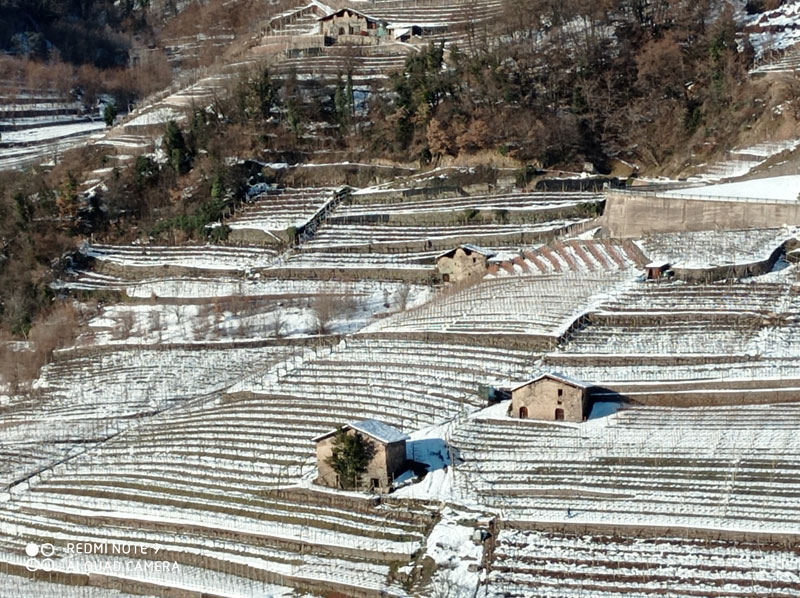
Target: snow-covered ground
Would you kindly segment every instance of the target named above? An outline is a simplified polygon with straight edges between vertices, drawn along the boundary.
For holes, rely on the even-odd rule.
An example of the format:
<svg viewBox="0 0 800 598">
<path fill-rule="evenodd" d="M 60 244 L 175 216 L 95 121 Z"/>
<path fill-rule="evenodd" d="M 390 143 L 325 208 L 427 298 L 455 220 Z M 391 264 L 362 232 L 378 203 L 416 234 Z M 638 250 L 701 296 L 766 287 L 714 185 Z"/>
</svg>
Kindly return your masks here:
<svg viewBox="0 0 800 598">
<path fill-rule="evenodd" d="M 746 181 L 667 191 L 658 194 L 665 197 L 693 198 L 724 201 L 728 200 L 797 202 L 800 194 L 800 175 L 783 176 L 750 180 Z"/>
<path fill-rule="evenodd" d="M 732 179 L 746 175 L 765 162 L 770 158 L 782 152 L 795 150 L 800 144 L 800 140 L 794 139 L 792 140 L 760 143 L 754 146 L 734 149 L 726 153 L 725 159 L 719 162 L 700 166 L 700 173 L 688 178 L 692 181 L 698 180 L 709 182 L 717 182 L 724 179 Z"/>
<path fill-rule="evenodd" d="M 741 15 L 739 21 L 755 50 L 757 58 L 761 58 L 770 52 L 784 50 L 800 42 L 800 28 L 798 24 L 800 20 L 800 2 L 796 1 L 783 2 L 775 9 L 752 15 Z"/>
<path fill-rule="evenodd" d="M 683 409 L 635 408 L 581 424 L 563 424 L 514 419 L 506 416 L 507 402 L 480 411 L 455 428 L 450 441 L 464 463 L 448 474 L 453 482 L 436 487 L 450 492 L 446 497 L 440 493 L 429 498 L 460 501 L 469 506 L 482 505 L 511 520 L 591 524 L 694 527 L 714 529 L 800 533 L 799 501 L 792 491 L 796 484 L 791 473 L 798 463 L 798 441 L 793 429 L 800 415 L 797 404 Z"/>
<path fill-rule="evenodd" d="M 699 269 L 727 265 L 754 263 L 768 259 L 775 250 L 785 241 L 796 237 L 800 232 L 799 228 L 786 226 L 781 228 L 720 231 L 709 231 L 666 233 L 647 236 L 636 242 L 651 261 L 666 261 L 676 268 Z"/>
<path fill-rule="evenodd" d="M 557 337 L 564 333 L 579 316 L 636 283 L 637 269 L 627 268 L 598 274 L 568 273 L 555 273 L 544 275 L 519 275 L 485 279 L 475 286 L 442 295 L 419 308 L 398 314 L 369 326 L 364 332 L 397 333 L 411 331 L 421 331 L 471 335 L 539 335 Z"/>
<path fill-rule="evenodd" d="M 800 595 L 800 578 L 797 573 L 796 555 L 789 549 L 773 545 L 767 550 L 760 550 L 757 545 L 745 544 L 738 546 L 708 538 L 691 538 L 678 533 L 671 537 L 643 538 L 634 531 L 613 534 L 552 533 L 511 528 L 501 530 L 495 550 L 493 566 L 483 598 L 542 595 L 554 598 L 589 596 L 593 598 L 643 598 L 656 595 L 668 598 L 688 598 L 692 596 L 723 598 L 739 595 L 741 590 L 752 598 L 770 598 L 778 592 L 783 596 L 792 597 Z"/>
<path fill-rule="evenodd" d="M 177 121 L 185 118 L 185 114 L 170 107 L 161 107 L 143 113 L 125 122 L 125 126 L 141 126 L 154 125 L 166 123 L 171 120 Z"/>
<path fill-rule="evenodd" d="M 89 321 L 87 331 L 77 340 L 80 345 L 149 344 L 207 342 L 229 342 L 233 339 L 255 339 L 302 336 L 317 333 L 320 296 L 336 297 L 340 302 L 333 305 L 325 328 L 332 333 L 352 333 L 369 324 L 375 319 L 397 311 L 405 304 L 406 309 L 422 305 L 431 297 L 430 287 L 392 282 L 367 281 L 363 282 L 271 281 L 225 281 L 207 284 L 196 281 L 174 280 L 161 283 L 155 281 L 127 287 L 133 297 L 177 298 L 183 301 L 172 303 L 118 304 L 109 306 L 98 316 Z M 224 290 L 227 294 L 211 295 L 211 289 Z M 227 301 L 207 301 L 215 297 L 229 297 Z M 189 304 L 184 302 L 194 298 L 207 300 Z"/>
</svg>

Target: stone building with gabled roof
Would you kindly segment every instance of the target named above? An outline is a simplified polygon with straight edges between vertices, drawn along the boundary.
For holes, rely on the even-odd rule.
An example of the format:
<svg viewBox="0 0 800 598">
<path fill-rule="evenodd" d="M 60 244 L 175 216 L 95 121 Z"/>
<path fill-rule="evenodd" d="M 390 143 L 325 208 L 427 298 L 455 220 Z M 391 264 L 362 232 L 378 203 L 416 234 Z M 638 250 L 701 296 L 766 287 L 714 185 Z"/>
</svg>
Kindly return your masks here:
<svg viewBox="0 0 800 598">
<path fill-rule="evenodd" d="M 511 388 L 511 402 L 508 415 L 522 419 L 530 419 L 558 421 L 583 422 L 589 413 L 589 390 L 592 384 L 555 372 L 550 372 Z"/>
<path fill-rule="evenodd" d="M 346 7 L 318 19 L 319 31 L 325 38 L 325 44 L 343 44 L 364 45 L 375 44 L 388 34 L 386 20 L 372 17 L 356 9 Z"/>
<path fill-rule="evenodd" d="M 357 489 L 385 493 L 390 493 L 395 477 L 406 470 L 406 441 L 410 438 L 398 429 L 377 420 L 370 419 L 357 422 L 350 422 L 341 427 L 348 434 L 356 434 L 371 447 L 372 456 L 362 477 Z M 333 453 L 334 442 L 338 429 L 332 430 L 313 439 L 316 445 L 318 471 L 317 484 L 337 488 L 341 487 L 338 475 L 327 461 Z"/>
<path fill-rule="evenodd" d="M 489 260 L 496 255 L 495 251 L 485 249 L 474 244 L 463 244 L 436 256 L 436 268 L 442 282 L 449 283 L 481 278 L 487 273 Z"/>
</svg>

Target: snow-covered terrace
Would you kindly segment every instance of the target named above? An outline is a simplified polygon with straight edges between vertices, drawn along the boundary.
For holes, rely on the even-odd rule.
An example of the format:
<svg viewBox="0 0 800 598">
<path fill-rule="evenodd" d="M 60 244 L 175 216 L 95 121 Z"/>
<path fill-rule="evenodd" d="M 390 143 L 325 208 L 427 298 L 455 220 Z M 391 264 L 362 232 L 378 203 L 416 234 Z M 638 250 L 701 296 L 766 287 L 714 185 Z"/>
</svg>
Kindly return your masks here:
<svg viewBox="0 0 800 598">
<path fill-rule="evenodd" d="M 98 245 L 88 245 L 80 249 L 84 254 L 101 262 L 105 261 L 127 267 L 145 267 L 174 266 L 210 270 L 244 270 L 267 267 L 277 254 L 274 250 L 258 247 L 241 247 L 210 245 L 196 246 L 163 246 L 141 245 L 120 246 Z"/>
<path fill-rule="evenodd" d="M 364 332 L 435 332 L 484 335 L 500 335 L 505 334 L 549 336 L 555 339 L 564 333 L 579 316 L 635 283 L 635 270 L 623 269 L 602 274 L 588 275 L 581 273 L 516 276 L 485 279 L 475 286 L 439 297 L 421 307 L 378 322 L 367 328 Z"/>
<path fill-rule="evenodd" d="M 655 595 L 671 598 L 687 598 L 701 595 L 707 598 L 729 598 L 735 595 L 746 595 L 751 598 L 771 598 L 777 593 L 788 598 L 800 596 L 800 579 L 796 566 L 796 556 L 792 550 L 773 546 L 766 550 L 754 543 L 733 544 L 728 541 L 708 538 L 688 538 L 679 534 L 648 538 L 632 532 L 612 536 L 607 534 L 562 533 L 515 529 L 511 527 L 499 532 L 487 584 L 487 598 L 528 595 L 533 592 L 544 592 L 551 598 L 569 598 L 589 592 L 593 598 L 645 598 Z"/>
<path fill-rule="evenodd" d="M 800 231 L 795 227 L 783 227 L 779 228 L 718 231 L 693 231 L 657 234 L 645 237 L 636 243 L 651 260 L 663 260 L 669 262 L 673 267 L 689 269 L 699 269 L 725 265 L 748 264 L 767 260 L 778 247 L 787 240 L 796 237 Z"/>
<path fill-rule="evenodd" d="M 785 533 L 800 533 L 800 496 L 796 474 L 800 452 L 800 440 L 794 430 L 800 423 L 800 404 L 679 409 L 635 408 L 583 424 L 561 425 L 506 417 L 507 405 L 501 404 L 487 409 L 455 430 L 452 442 L 464 460 L 453 493 L 463 501 L 484 503 L 501 511 L 506 519 L 620 526 L 664 526 Z"/>
</svg>

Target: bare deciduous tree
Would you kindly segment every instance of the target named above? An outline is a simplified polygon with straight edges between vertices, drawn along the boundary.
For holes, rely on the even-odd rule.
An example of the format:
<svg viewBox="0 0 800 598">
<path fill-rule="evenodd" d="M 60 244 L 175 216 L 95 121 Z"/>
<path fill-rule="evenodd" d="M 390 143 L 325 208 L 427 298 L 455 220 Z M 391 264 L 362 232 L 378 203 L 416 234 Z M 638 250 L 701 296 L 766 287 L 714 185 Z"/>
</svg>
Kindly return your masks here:
<svg viewBox="0 0 800 598">
<path fill-rule="evenodd" d="M 340 294 L 326 293 L 324 294 L 316 295 L 312 301 L 311 306 L 316 326 L 316 332 L 319 334 L 326 334 L 330 333 L 331 324 L 335 319 L 346 316 L 354 311 L 357 306 L 355 296 L 350 293 Z"/>
</svg>

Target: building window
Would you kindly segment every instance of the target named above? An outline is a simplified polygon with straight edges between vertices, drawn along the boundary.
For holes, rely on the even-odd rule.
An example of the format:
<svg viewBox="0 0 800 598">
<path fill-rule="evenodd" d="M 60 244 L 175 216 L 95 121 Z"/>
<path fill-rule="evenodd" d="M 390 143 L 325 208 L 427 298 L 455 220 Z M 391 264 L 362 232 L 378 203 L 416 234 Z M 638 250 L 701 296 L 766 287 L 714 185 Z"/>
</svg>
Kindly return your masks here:
<svg viewBox="0 0 800 598">
<path fill-rule="evenodd" d="M 563 396 L 563 389 L 559 388 L 557 392 L 557 396 L 559 397 Z"/>
<path fill-rule="evenodd" d="M 564 410 L 563 408 L 557 408 L 555 411 L 555 420 L 558 421 L 562 421 L 565 419 L 565 415 Z"/>
<path fill-rule="evenodd" d="M 450 275 L 448 274 L 443 274 L 442 277 L 443 282 L 449 282 L 450 280 Z"/>
<path fill-rule="evenodd" d="M 519 418 L 522 419 L 526 419 L 528 416 L 528 411 L 527 407 L 523 406 L 522 405 L 519 409 Z"/>
<path fill-rule="evenodd" d="M 340 36 L 345 34 L 345 32 L 344 27 L 339 27 L 339 34 Z"/>
<path fill-rule="evenodd" d="M 380 479 L 378 478 L 371 478 L 371 487 L 374 488 L 379 488 L 380 486 Z"/>
</svg>

